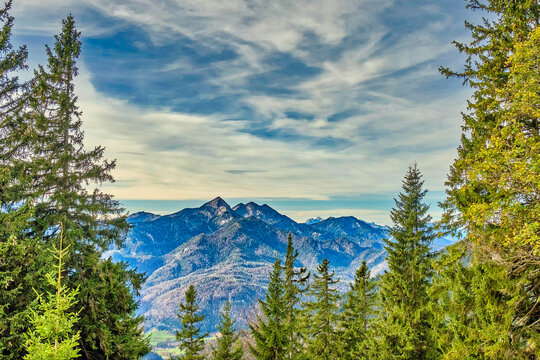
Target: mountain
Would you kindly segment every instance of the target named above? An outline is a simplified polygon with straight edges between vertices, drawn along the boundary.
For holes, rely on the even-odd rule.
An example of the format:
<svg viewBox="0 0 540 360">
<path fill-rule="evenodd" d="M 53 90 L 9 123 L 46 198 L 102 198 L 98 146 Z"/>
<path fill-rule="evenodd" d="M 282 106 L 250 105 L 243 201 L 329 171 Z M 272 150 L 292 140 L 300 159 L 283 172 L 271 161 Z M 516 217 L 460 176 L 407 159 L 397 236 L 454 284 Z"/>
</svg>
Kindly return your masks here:
<svg viewBox="0 0 540 360">
<path fill-rule="evenodd" d="M 176 248 L 194 236 L 203 233 L 211 233 L 233 220 L 240 218 L 222 198 L 218 197 L 198 208 L 188 208 L 166 216 L 159 216 L 144 212 L 139 212 L 128 216 L 128 222 L 133 226 L 127 238 L 124 249 L 112 248 L 107 254 L 118 260 L 127 261 L 131 266 L 149 274 L 164 264 L 162 257 Z"/>
<path fill-rule="evenodd" d="M 115 260 L 121 260 L 147 273 L 148 278 L 141 291 L 140 312 L 146 316 L 145 325 L 148 330 L 154 328 L 171 331 L 178 329 L 176 313 L 179 302 L 183 300 L 185 291 L 190 284 L 196 285 L 199 304 L 205 315 L 204 330 L 212 332 L 219 320 L 219 311 L 226 300 L 232 300 L 232 315 L 242 327 L 255 315 L 257 299 L 264 296 L 270 271 L 276 257 L 284 258 L 289 232 L 299 255 L 296 266 L 305 266 L 313 272 L 322 259 L 327 257 L 340 280 L 340 289 L 346 290 L 362 260 L 366 260 L 374 275 L 385 269 L 384 238 L 388 237 L 388 228 L 365 222 L 353 217 L 333 217 L 311 223 L 298 223 L 267 205 L 260 205 L 253 202 L 239 204 L 231 208 L 222 198 L 218 197 L 198 208 L 185 209 L 170 215 L 160 216 L 145 212 L 131 214 L 127 220 L 133 225 L 123 249 L 113 248 L 107 253 Z"/>
<path fill-rule="evenodd" d="M 322 221 L 324 220 L 320 217 L 315 217 L 317 218 L 311 218 L 305 221 L 304 223 L 308 225 L 311 225 L 317 223 L 321 221 Z"/>
</svg>

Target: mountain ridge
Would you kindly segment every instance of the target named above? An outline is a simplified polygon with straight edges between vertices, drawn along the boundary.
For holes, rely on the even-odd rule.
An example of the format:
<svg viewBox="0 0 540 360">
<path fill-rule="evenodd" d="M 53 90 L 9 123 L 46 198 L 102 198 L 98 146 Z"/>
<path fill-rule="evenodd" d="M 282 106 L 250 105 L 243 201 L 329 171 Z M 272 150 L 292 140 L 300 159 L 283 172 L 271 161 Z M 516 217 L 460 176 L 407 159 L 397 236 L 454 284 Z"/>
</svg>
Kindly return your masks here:
<svg viewBox="0 0 540 360">
<path fill-rule="evenodd" d="M 168 215 L 158 215 L 147 212 L 139 212 L 129 215 L 128 220 L 133 226 L 126 240 L 126 247 L 122 249 L 112 248 L 108 253 L 113 259 L 125 261 L 131 266 L 147 272 L 148 278 L 141 291 L 140 313 L 144 315 L 147 330 L 154 328 L 171 331 L 179 328 L 176 314 L 178 303 L 182 300 L 187 286 L 193 283 L 198 291 L 199 305 L 206 317 L 204 331 L 213 331 L 219 319 L 219 311 L 226 300 L 232 300 L 232 313 L 241 327 L 245 327 L 255 311 L 258 298 L 264 297 L 271 267 L 276 257 L 284 258 L 289 232 L 299 255 L 296 266 L 305 266 L 313 272 L 322 259 L 328 258 L 334 271 L 341 280 L 339 286 L 342 291 L 346 290 L 362 260 L 366 260 L 374 271 L 373 275 L 385 269 L 384 239 L 389 236 L 387 227 L 371 224 L 352 216 L 332 217 L 309 224 L 297 222 L 266 204 L 260 205 L 254 202 L 240 203 L 232 207 L 219 196 L 197 208 L 187 208 Z"/>
</svg>

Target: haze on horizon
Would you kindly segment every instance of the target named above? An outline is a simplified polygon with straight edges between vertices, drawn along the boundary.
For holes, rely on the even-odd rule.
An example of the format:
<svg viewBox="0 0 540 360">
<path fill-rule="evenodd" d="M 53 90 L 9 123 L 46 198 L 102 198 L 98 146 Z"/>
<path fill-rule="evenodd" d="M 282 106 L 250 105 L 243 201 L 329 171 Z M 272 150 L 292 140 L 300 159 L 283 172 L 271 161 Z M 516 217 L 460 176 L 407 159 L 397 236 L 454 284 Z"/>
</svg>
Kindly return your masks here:
<svg viewBox="0 0 540 360">
<path fill-rule="evenodd" d="M 431 1 L 362 0 L 253 2 L 240 0 L 191 2 L 178 0 L 163 0 L 157 5 L 152 1 L 16 0 L 12 9 L 15 17 L 14 44 L 29 44 L 30 68 L 45 62 L 44 47 L 60 29 L 61 20 L 71 11 L 84 38 L 76 87 L 88 146 L 100 144 L 107 148 L 106 157 L 118 160 L 114 183 L 105 187 L 132 211 L 173 212 L 187 206 L 197 206 L 219 195 L 232 206 L 239 202 L 265 203 L 299 221 L 318 216 L 352 215 L 383 224 L 389 223 L 388 213 L 408 165 L 416 160 L 425 177 L 433 216 L 439 213 L 435 203 L 444 197 L 444 181 L 460 138 L 461 112 L 471 92 L 457 80 L 447 80 L 437 71 L 439 65 L 460 68 L 463 60 L 450 42 L 467 38 L 463 22 L 471 14 L 451 0 Z"/>
</svg>

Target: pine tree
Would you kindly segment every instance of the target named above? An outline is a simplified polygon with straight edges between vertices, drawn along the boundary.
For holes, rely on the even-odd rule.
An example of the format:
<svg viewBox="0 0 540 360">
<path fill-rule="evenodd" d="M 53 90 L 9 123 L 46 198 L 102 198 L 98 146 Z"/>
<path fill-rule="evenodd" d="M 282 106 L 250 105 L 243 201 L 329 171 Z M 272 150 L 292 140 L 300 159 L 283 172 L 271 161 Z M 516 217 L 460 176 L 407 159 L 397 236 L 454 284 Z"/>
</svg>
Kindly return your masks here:
<svg viewBox="0 0 540 360">
<path fill-rule="evenodd" d="M 468 112 L 463 115 L 464 125 L 458 156 L 451 168 L 447 183 L 447 198 L 443 205 L 444 209 L 443 224 L 450 229 L 464 234 L 472 268 L 488 269 L 495 274 L 505 273 L 506 282 L 496 281 L 491 301 L 506 299 L 498 308 L 492 308 L 491 324 L 486 321 L 484 335 L 500 329 L 499 337 L 512 339 L 505 343 L 512 358 L 527 356 L 539 348 L 540 318 L 540 278 L 538 257 L 540 253 L 540 185 L 538 181 L 540 142 L 538 115 L 539 88 L 538 73 L 540 6 L 538 1 L 520 0 L 513 1 L 469 0 L 468 8 L 485 11 L 488 16 L 479 24 L 465 23 L 472 35 L 471 43 L 456 43 L 458 50 L 468 56 L 463 71 L 442 70 L 443 74 L 464 79 L 474 90 L 473 98 L 468 103 Z M 501 351 L 500 344 L 487 339 L 477 339 L 484 352 Z M 496 316 L 499 312 L 515 316 L 509 328 L 506 320 Z M 487 284 L 475 284 L 474 287 L 486 288 Z M 488 338 L 497 338 L 493 333 Z M 514 293 L 517 288 L 521 294 Z"/>
<path fill-rule="evenodd" d="M 355 281 L 350 285 L 350 289 L 346 294 L 347 299 L 343 307 L 343 311 L 340 315 L 340 335 L 344 359 L 359 359 L 366 355 L 368 346 L 367 343 L 368 325 L 375 313 L 374 307 L 376 300 L 375 284 L 370 278 L 370 273 L 365 259 L 357 270 L 355 276 Z"/>
<path fill-rule="evenodd" d="M 56 293 L 49 293 L 46 300 L 41 294 L 38 294 L 38 311 L 34 312 L 31 319 L 32 329 L 27 336 L 26 347 L 27 353 L 24 358 L 26 360 L 70 360 L 79 357 L 78 342 L 80 338 L 80 333 L 73 330 L 75 324 L 78 320 L 77 313 L 71 309 L 77 304 L 75 299 L 78 293 L 78 289 L 73 290 L 69 290 L 62 281 L 63 263 L 63 258 L 67 255 L 69 247 L 63 248 L 63 231 L 61 231 L 58 248 L 54 247 L 55 253 L 55 257 L 58 261 L 56 268 L 56 273 L 51 273 L 47 274 L 47 280 L 55 289 Z"/>
<path fill-rule="evenodd" d="M 179 347 L 183 354 L 176 359 L 180 360 L 203 360 L 206 358 L 201 353 L 205 345 L 205 339 L 208 335 L 208 333 L 201 334 L 199 323 L 204 320 L 204 315 L 198 315 L 197 313 L 199 309 L 196 303 L 196 298 L 197 292 L 194 286 L 190 285 L 185 295 L 185 303 L 180 303 L 179 308 L 178 317 L 181 321 L 182 327 L 180 332 L 176 331 L 176 338 L 180 343 Z"/>
<path fill-rule="evenodd" d="M 325 258 L 317 268 L 318 274 L 315 273 L 313 282 L 310 286 L 308 295 L 312 300 L 305 303 L 306 319 L 306 326 L 307 358 L 315 360 L 328 360 L 337 358 L 339 349 L 337 345 L 338 341 L 337 327 L 339 318 L 339 295 L 337 290 L 331 287 L 340 281 L 334 278 L 334 272 L 329 272 L 329 261 Z"/>
<path fill-rule="evenodd" d="M 389 271 L 382 275 L 380 283 L 380 328 L 380 344 L 382 349 L 381 358 L 404 359 L 413 359 L 418 360 L 431 358 L 433 349 L 430 333 L 430 313 L 428 309 L 429 299 L 427 293 L 427 289 L 432 272 L 431 263 L 430 245 L 434 237 L 433 232 L 429 226 L 431 218 L 427 213 L 429 206 L 421 202 L 428 191 L 422 189 L 423 183 L 419 169 L 414 165 L 410 166 L 403 182 L 403 191 L 395 201 L 396 206 L 391 212 L 391 218 L 394 224 L 390 231 L 391 240 L 386 240 L 387 260 Z"/>
<path fill-rule="evenodd" d="M 274 264 L 266 294 L 265 300 L 259 300 L 260 309 L 262 314 L 257 316 L 257 323 L 249 325 L 254 342 L 254 344 L 250 344 L 250 353 L 258 360 L 278 360 L 286 358 L 287 354 L 287 333 L 285 329 L 287 310 L 285 306 L 284 296 L 285 292 L 283 281 L 281 277 L 281 262 L 277 258 Z"/>
<path fill-rule="evenodd" d="M 293 360 L 303 358 L 303 347 L 301 340 L 299 314 L 300 311 L 299 306 L 301 304 L 302 296 L 306 289 L 307 282 L 310 275 L 306 268 L 301 267 L 295 270 L 294 263 L 299 253 L 294 249 L 292 241 L 292 235 L 289 233 L 285 264 L 283 268 L 284 272 L 284 302 L 286 310 L 285 328 L 286 332 L 286 344 L 287 350 L 286 359 Z"/>
<path fill-rule="evenodd" d="M 234 327 L 235 321 L 231 319 L 230 312 L 231 306 L 229 301 L 227 301 L 221 314 L 221 320 L 219 325 L 218 323 L 218 328 L 220 335 L 217 340 L 216 346 L 213 350 L 212 355 L 212 360 L 239 360 L 243 359 L 243 349 L 241 344 L 239 341 L 239 336 Z"/>
<path fill-rule="evenodd" d="M 29 125 L 27 131 L 32 140 L 27 145 L 35 160 L 26 167 L 33 182 L 24 197 L 35 198 L 35 214 L 31 223 L 32 237 L 49 242 L 58 235 L 59 227 L 55 225 L 62 219 L 65 227 L 65 239 L 74 251 L 66 263 L 66 271 L 72 275 L 66 278 L 69 288 L 81 288 L 77 298 L 82 309 L 77 327 L 81 334 L 82 357 L 86 359 L 104 358 L 129 359 L 142 356 L 150 350 L 148 339 L 143 336 L 142 317 L 134 316 L 137 305 L 136 296 L 144 277 L 134 271 L 128 270 L 125 264 L 102 259 L 103 252 L 113 243 L 120 246 L 129 227 L 122 209 L 112 196 L 98 190 L 88 191 L 88 185 L 113 181 L 111 174 L 116 162 L 103 160 L 104 148 L 98 146 L 88 151 L 84 149 L 81 114 L 77 106 L 77 98 L 74 93 L 74 80 L 78 73 L 76 63 L 81 50 L 80 33 L 76 30 L 74 19 L 70 14 L 63 22 L 62 32 L 56 36 L 53 48 L 46 47 L 48 62 L 47 67 L 40 66 L 35 73 L 29 105 Z"/>
</svg>

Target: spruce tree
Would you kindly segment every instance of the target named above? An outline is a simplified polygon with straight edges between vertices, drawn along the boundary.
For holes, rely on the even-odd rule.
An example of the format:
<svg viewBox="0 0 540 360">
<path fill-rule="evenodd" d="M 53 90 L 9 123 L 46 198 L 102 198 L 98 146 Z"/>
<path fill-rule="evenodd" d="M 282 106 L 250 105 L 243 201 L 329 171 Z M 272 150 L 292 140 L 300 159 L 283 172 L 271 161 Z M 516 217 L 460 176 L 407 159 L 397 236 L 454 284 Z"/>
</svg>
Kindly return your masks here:
<svg viewBox="0 0 540 360">
<path fill-rule="evenodd" d="M 175 359 L 181 360 L 203 360 L 206 358 L 201 354 L 205 345 L 205 339 L 208 335 L 208 333 L 201 333 L 199 323 L 204 320 L 204 315 L 197 314 L 199 309 L 196 303 L 196 298 L 197 292 L 194 286 L 190 285 L 185 295 L 185 303 L 180 303 L 177 316 L 181 321 L 182 327 L 180 332 L 176 331 L 176 339 L 180 342 L 179 347 L 183 354 Z"/>
<path fill-rule="evenodd" d="M 59 247 L 54 246 L 55 259 L 58 261 L 55 272 L 47 274 L 47 280 L 55 289 L 55 293 L 49 293 L 46 300 L 38 292 L 38 310 L 33 312 L 31 319 L 32 329 L 27 335 L 25 347 L 27 351 L 24 360 L 70 360 L 79 357 L 78 342 L 80 338 L 80 333 L 73 330 L 78 319 L 77 312 L 73 308 L 78 303 L 75 299 L 78 293 L 78 289 L 72 290 L 68 289 L 62 280 L 62 273 L 64 269 L 63 259 L 68 253 L 69 247 L 63 248 L 63 230 L 59 238 Z"/>
<path fill-rule="evenodd" d="M 105 358 L 129 359 L 143 355 L 150 350 L 147 338 L 143 337 L 142 317 L 134 315 L 137 305 L 136 296 L 144 277 L 121 263 L 117 264 L 102 258 L 103 251 L 113 244 L 120 246 L 129 227 L 122 209 L 112 196 L 97 189 L 89 191 L 89 185 L 113 181 L 111 173 L 116 163 L 103 160 L 104 148 L 99 146 L 89 150 L 84 149 L 81 114 L 77 106 L 77 98 L 74 92 L 74 80 L 78 73 L 77 62 L 81 47 L 80 34 L 75 27 L 74 18 L 70 15 L 62 23 L 62 32 L 55 37 L 55 46 L 46 48 L 48 62 L 46 67 L 40 66 L 32 83 L 32 95 L 29 100 L 29 123 L 27 131 L 32 140 L 27 145 L 34 161 L 26 166 L 33 184 L 22 198 L 28 197 L 35 199 L 35 213 L 29 228 L 33 231 L 29 235 L 48 243 L 58 235 L 59 228 L 56 224 L 62 219 L 65 227 L 65 241 L 71 246 L 73 253 L 66 263 L 67 286 L 80 289 L 77 299 L 82 309 L 77 327 L 81 335 L 82 357 L 86 359 Z"/>
<path fill-rule="evenodd" d="M 380 358 L 397 359 L 431 359 L 433 348 L 430 331 L 430 323 L 431 319 L 428 307 L 429 300 L 427 289 L 432 272 L 431 263 L 430 245 L 434 237 L 433 232 L 429 225 L 431 218 L 427 213 L 429 206 L 422 202 L 427 192 L 423 187 L 422 177 L 416 164 L 410 166 L 403 182 L 403 190 L 395 201 L 396 206 L 391 212 L 391 218 L 394 224 L 390 231 L 391 239 L 387 239 L 385 248 L 388 253 L 386 259 L 389 270 L 382 275 L 380 283 L 380 310 L 379 317 L 380 345 L 383 350 Z"/>
<path fill-rule="evenodd" d="M 337 328 L 339 317 L 339 295 L 337 290 L 333 286 L 338 283 L 339 279 L 334 279 L 334 272 L 329 272 L 329 261 L 325 258 L 317 268 L 318 273 L 314 275 L 314 279 L 309 289 L 308 297 L 312 299 L 304 304 L 306 315 L 306 326 L 307 358 L 315 360 L 326 360 L 335 359 L 339 353 Z"/>
<path fill-rule="evenodd" d="M 261 314 L 257 316 L 257 323 L 249 325 L 254 343 L 249 345 L 251 354 L 258 360 L 278 360 L 286 358 L 288 352 L 287 345 L 287 339 L 286 322 L 287 310 L 285 306 L 284 296 L 285 292 L 283 281 L 281 274 L 282 269 L 280 260 L 276 258 L 266 294 L 265 300 L 259 300 Z"/>
<path fill-rule="evenodd" d="M 484 11 L 487 16 L 480 24 L 465 22 L 473 37 L 470 43 L 454 43 L 467 57 L 464 69 L 460 71 L 441 69 L 444 75 L 462 78 L 475 91 L 468 105 L 468 110 L 463 116 L 464 124 L 458 156 L 451 167 L 447 182 L 447 198 L 443 205 L 445 211 L 442 224 L 464 235 L 471 267 L 489 270 L 495 274 L 505 273 L 505 282 L 478 283 L 472 286 L 483 288 L 494 286 L 490 301 L 501 306 L 491 308 L 491 321 L 483 324 L 487 327 L 482 333 L 488 334 L 499 329 L 499 335 L 489 334 L 489 338 L 476 340 L 484 353 L 501 350 L 500 343 L 505 343 L 511 358 L 527 357 L 539 347 L 540 318 L 540 278 L 538 257 L 540 253 L 540 205 L 538 176 L 540 144 L 538 113 L 539 90 L 538 73 L 540 6 L 538 1 L 520 0 L 513 1 L 469 0 L 467 8 Z M 495 314 L 503 314 L 514 317 L 510 322 Z M 512 340 L 499 342 L 491 340 L 498 337 Z"/>
<path fill-rule="evenodd" d="M 343 311 L 340 315 L 340 338 L 343 349 L 342 350 L 344 359 L 360 359 L 366 355 L 368 344 L 367 340 L 368 332 L 368 325 L 375 313 L 374 307 L 376 302 L 376 297 L 375 284 L 370 278 L 370 273 L 365 259 L 356 271 L 354 283 L 350 284 L 350 289 L 346 294 L 346 301 L 343 307 Z"/>
<path fill-rule="evenodd" d="M 212 360 L 239 360 L 243 359 L 243 350 L 242 345 L 239 340 L 239 336 L 234 327 L 235 321 L 231 319 L 230 312 L 231 306 L 229 301 L 227 301 L 221 313 L 221 320 L 219 325 L 218 323 L 218 330 L 221 335 L 217 338 L 216 345 L 212 352 Z"/>
<path fill-rule="evenodd" d="M 299 305 L 301 304 L 302 296 L 306 289 L 307 282 L 310 275 L 306 268 L 302 267 L 295 269 L 294 265 L 295 261 L 298 256 L 298 252 L 294 248 L 292 241 L 292 235 L 289 233 L 285 263 L 283 268 L 284 272 L 284 302 L 286 310 L 285 329 L 286 333 L 286 344 L 287 350 L 286 359 L 293 360 L 303 358 L 303 346 L 301 340 L 299 315 L 300 311 Z"/>
</svg>

